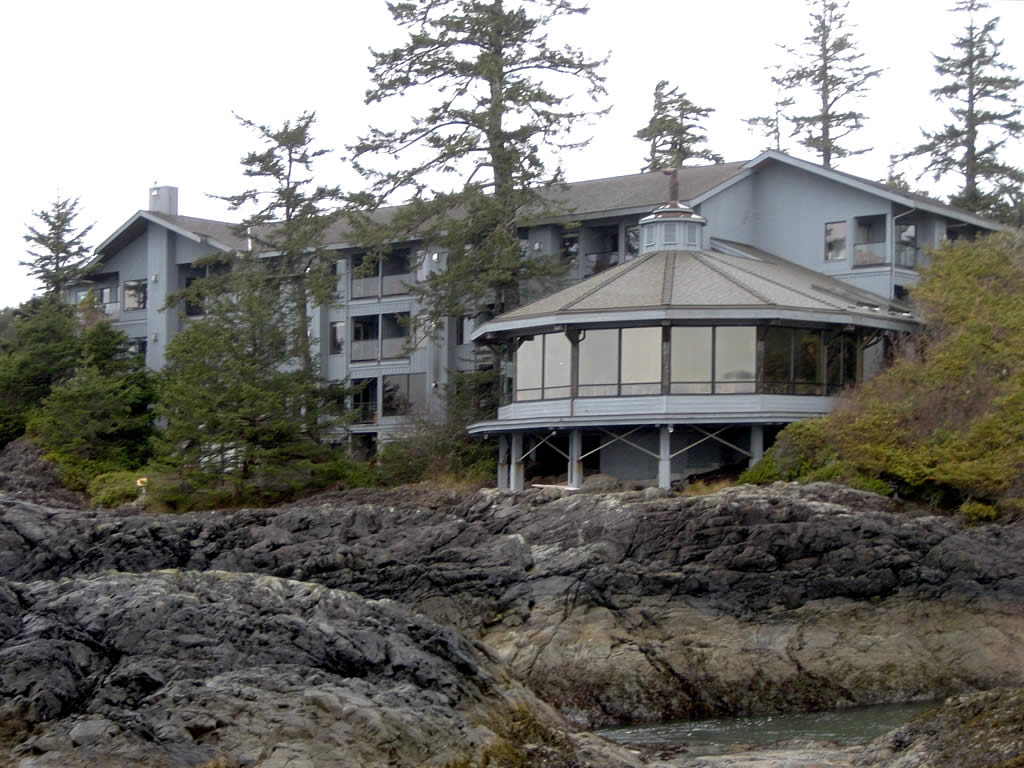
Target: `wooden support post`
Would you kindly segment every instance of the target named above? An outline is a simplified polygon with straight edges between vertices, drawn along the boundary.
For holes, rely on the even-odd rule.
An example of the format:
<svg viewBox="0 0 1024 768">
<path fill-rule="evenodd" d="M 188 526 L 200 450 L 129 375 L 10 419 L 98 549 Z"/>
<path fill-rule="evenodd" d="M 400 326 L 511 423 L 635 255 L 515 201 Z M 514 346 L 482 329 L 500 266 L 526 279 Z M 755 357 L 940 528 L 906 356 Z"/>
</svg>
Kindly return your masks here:
<svg viewBox="0 0 1024 768">
<path fill-rule="evenodd" d="M 514 491 L 521 491 L 524 487 L 524 466 L 522 461 L 523 451 L 523 432 L 514 432 L 511 436 L 510 479 L 509 488 Z"/>
<path fill-rule="evenodd" d="M 757 462 L 763 455 L 763 429 L 762 425 L 751 425 L 750 438 L 750 458 L 749 465 L 751 466 Z"/>
<path fill-rule="evenodd" d="M 659 488 L 668 489 L 671 487 L 671 435 L 668 425 L 662 425 L 659 429 L 659 449 L 658 472 L 658 484 Z"/>
<path fill-rule="evenodd" d="M 582 432 L 579 430 L 572 430 L 569 434 L 569 454 L 567 476 L 569 488 L 574 489 L 581 488 L 583 483 L 583 467 L 581 458 L 582 452 Z"/>
<path fill-rule="evenodd" d="M 509 475 L 508 436 L 501 434 L 498 439 L 497 487 L 500 489 L 508 489 L 510 480 Z"/>
</svg>

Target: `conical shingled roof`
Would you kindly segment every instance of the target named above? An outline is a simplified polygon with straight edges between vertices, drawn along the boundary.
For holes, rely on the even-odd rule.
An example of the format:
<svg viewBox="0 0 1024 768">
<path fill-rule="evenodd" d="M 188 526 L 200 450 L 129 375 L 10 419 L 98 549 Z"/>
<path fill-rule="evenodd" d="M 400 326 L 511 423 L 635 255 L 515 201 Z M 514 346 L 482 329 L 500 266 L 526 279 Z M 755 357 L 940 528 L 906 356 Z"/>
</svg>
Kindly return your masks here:
<svg viewBox="0 0 1024 768">
<path fill-rule="evenodd" d="M 905 306 L 743 244 L 712 240 L 714 250 L 654 251 L 500 316 L 480 327 L 474 336 L 533 326 L 537 322 L 572 322 L 585 314 L 588 320 L 600 319 L 605 321 L 646 310 L 684 310 L 691 316 L 694 311 L 707 311 L 709 317 L 727 320 L 732 310 L 738 319 L 784 311 L 789 319 L 804 312 L 820 320 L 823 315 L 843 315 L 836 322 L 861 322 L 874 327 L 883 316 L 909 328 L 916 324 Z"/>
</svg>

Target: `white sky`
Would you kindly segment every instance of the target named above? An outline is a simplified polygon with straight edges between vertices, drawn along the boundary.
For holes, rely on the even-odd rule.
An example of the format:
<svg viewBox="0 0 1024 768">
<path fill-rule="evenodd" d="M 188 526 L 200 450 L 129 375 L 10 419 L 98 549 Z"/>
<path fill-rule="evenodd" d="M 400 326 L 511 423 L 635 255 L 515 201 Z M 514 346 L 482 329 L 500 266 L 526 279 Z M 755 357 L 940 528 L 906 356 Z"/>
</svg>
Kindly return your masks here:
<svg viewBox="0 0 1024 768">
<path fill-rule="evenodd" d="M 344 147 L 354 142 L 372 118 L 382 126 L 413 111 L 408 103 L 370 111 L 361 102 L 368 84 L 369 45 L 382 50 L 402 41 L 381 0 L 316 1 L 216 0 L 153 3 L 123 0 L 39 0 L 7 3 L 0 35 L 0 68 L 5 115 L 0 130 L 6 170 L 0 192 L 0 308 L 27 300 L 34 288 L 17 262 L 25 256 L 24 234 L 34 211 L 47 208 L 57 195 L 81 197 L 81 225 L 95 222 L 89 245 L 97 245 L 147 202 L 152 183 L 179 186 L 179 213 L 209 218 L 234 218 L 211 194 L 232 194 L 246 187 L 238 160 L 255 145 L 251 134 L 236 123 L 231 111 L 272 126 L 312 108 L 319 118 L 315 133 L 318 145 L 336 149 L 320 166 L 320 180 L 353 189 L 359 183 L 344 163 Z M 766 140 L 749 132 L 742 118 L 769 112 L 776 94 L 763 67 L 786 59 L 775 43 L 797 44 L 808 31 L 805 0 L 590 0 L 591 13 L 553 30 L 552 40 L 570 41 L 596 57 L 612 52 L 606 71 L 611 113 L 590 129 L 582 125 L 578 137 L 593 136 L 590 146 L 562 158 L 569 180 L 606 177 L 639 171 L 646 147 L 631 136 L 649 119 L 654 84 L 667 78 L 699 105 L 717 109 L 707 124 L 710 148 L 732 161 L 756 156 Z M 886 70 L 860 105 L 870 119 L 853 143 L 872 151 L 838 163 L 839 169 L 876 179 L 885 177 L 889 154 L 911 148 L 920 138 L 919 127 L 939 128 L 946 112 L 928 93 L 938 82 L 930 52 L 947 53 L 964 17 L 946 12 L 954 0 L 853 0 L 847 14 L 866 64 Z M 991 0 L 990 14 L 999 14 L 1003 59 L 1024 76 L 1024 0 Z M 1008 147 L 1007 159 L 1024 166 L 1024 146 Z M 952 191 L 925 178 L 918 185 L 937 194 Z M 813 159 L 792 142 L 789 151 Z"/>
</svg>

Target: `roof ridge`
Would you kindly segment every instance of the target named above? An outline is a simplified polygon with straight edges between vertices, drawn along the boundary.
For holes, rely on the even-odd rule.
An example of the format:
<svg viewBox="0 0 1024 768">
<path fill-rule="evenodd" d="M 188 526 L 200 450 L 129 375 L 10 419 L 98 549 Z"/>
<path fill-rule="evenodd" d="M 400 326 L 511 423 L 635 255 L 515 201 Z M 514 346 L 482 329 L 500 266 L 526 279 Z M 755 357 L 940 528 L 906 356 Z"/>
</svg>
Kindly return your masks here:
<svg viewBox="0 0 1024 768">
<path fill-rule="evenodd" d="M 740 265 L 730 263 L 731 267 L 760 280 L 782 287 L 806 298 L 829 305 L 836 309 L 841 309 L 845 308 L 845 304 L 840 304 L 835 302 L 800 290 L 790 285 L 781 282 L 770 277 L 760 275 L 749 270 Z"/>
<path fill-rule="evenodd" d="M 676 253 L 668 253 L 665 261 L 661 301 L 662 305 L 667 305 L 671 304 L 673 288 L 675 266 L 677 257 Z"/>
<path fill-rule="evenodd" d="M 627 262 L 622 267 L 624 268 L 614 274 L 610 274 L 606 279 L 598 283 L 575 299 L 563 306 L 559 311 L 565 311 L 570 309 L 575 305 L 591 296 L 599 290 L 622 275 L 626 274 L 636 268 L 640 263 L 644 263 L 652 257 L 656 253 L 650 253 Z"/>
<path fill-rule="evenodd" d="M 767 297 L 739 281 L 734 276 L 730 275 L 706 258 L 704 252 L 693 251 L 693 254 L 695 259 L 714 272 L 726 280 L 757 299 L 766 304 L 774 304 Z"/>
</svg>

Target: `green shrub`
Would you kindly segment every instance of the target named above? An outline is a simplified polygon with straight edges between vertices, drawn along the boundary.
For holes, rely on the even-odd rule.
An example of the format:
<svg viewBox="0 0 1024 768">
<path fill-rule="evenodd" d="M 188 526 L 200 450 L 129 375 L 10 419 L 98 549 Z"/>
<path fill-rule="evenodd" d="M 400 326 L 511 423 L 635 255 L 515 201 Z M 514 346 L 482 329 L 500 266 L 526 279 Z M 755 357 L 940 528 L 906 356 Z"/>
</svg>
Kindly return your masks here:
<svg viewBox="0 0 1024 768">
<path fill-rule="evenodd" d="M 93 507 L 115 507 L 133 502 L 141 496 L 143 491 L 138 484 L 139 478 L 147 476 L 142 470 L 136 471 L 119 471 L 103 473 L 92 478 L 87 485 L 87 492 Z"/>
<path fill-rule="evenodd" d="M 961 513 L 969 524 L 975 524 L 995 521 L 999 516 L 999 510 L 994 506 L 973 500 L 967 500 L 961 504 L 960 509 Z"/>
<path fill-rule="evenodd" d="M 759 460 L 740 475 L 737 482 L 743 484 L 765 485 L 782 480 L 775 459 L 775 450 L 774 446 L 764 452 Z"/>
</svg>

